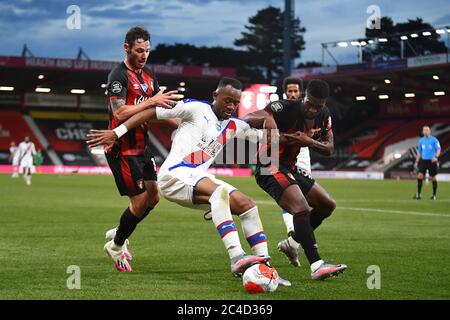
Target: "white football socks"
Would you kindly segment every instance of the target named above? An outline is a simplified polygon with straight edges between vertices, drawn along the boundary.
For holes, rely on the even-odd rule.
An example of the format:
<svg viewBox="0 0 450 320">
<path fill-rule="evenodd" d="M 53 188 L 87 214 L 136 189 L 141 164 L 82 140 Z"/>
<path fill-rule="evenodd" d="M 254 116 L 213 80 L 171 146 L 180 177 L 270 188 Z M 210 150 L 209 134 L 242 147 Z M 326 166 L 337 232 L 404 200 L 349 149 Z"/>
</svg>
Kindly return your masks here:
<svg viewBox="0 0 450 320">
<path fill-rule="evenodd" d="M 291 245 L 289 246 L 295 249 L 298 249 L 300 245 L 300 244 L 293 239 L 291 235 L 287 240 L 289 245 Z"/>
<path fill-rule="evenodd" d="M 234 258 L 245 253 L 241 246 L 237 230 L 234 222 L 233 221 L 230 209 L 229 197 L 227 188 L 223 186 L 219 186 L 213 193 L 210 198 L 209 201 L 211 205 L 212 220 L 216 228 L 220 235 L 225 246 L 228 251 L 230 259 Z"/>
<path fill-rule="evenodd" d="M 248 242 L 252 249 L 253 254 L 259 256 L 268 256 L 267 238 L 262 226 L 262 224 L 259 215 L 257 205 L 249 210 L 243 213 L 239 216 L 244 234 Z"/>
<path fill-rule="evenodd" d="M 317 261 L 313 263 L 312 263 L 310 267 L 312 272 L 314 272 L 320 267 L 321 267 L 324 262 L 323 260 L 319 260 Z"/>
<path fill-rule="evenodd" d="M 287 233 L 294 231 L 293 216 L 288 212 L 284 210 L 282 210 L 282 217 L 286 227 Z"/>
</svg>

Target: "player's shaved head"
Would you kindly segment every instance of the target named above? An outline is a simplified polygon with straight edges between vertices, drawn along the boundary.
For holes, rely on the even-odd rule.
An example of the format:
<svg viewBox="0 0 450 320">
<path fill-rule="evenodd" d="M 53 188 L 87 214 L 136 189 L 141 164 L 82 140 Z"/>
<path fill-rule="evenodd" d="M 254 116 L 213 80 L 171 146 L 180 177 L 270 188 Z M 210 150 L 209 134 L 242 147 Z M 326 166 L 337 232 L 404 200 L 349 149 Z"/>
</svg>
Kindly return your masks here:
<svg viewBox="0 0 450 320">
<path fill-rule="evenodd" d="M 227 86 L 231 86 L 233 88 L 238 90 L 242 90 L 243 87 L 241 82 L 238 80 L 234 78 L 225 77 L 221 79 L 217 87 L 217 91 L 218 90 Z"/>
<path fill-rule="evenodd" d="M 327 99 L 330 91 L 329 86 L 326 82 L 318 79 L 316 79 L 310 81 L 306 89 L 306 93 L 311 96 L 317 99 Z"/>
<path fill-rule="evenodd" d="M 308 84 L 305 94 L 304 100 L 303 100 L 307 115 L 306 115 L 308 119 L 312 119 L 319 114 L 319 113 L 324 107 L 327 99 L 329 95 L 329 88 L 328 84 L 324 81 L 320 80 L 311 80 Z"/>
<path fill-rule="evenodd" d="M 219 83 L 215 92 L 213 92 L 213 97 L 214 101 L 213 103 L 214 109 L 216 114 L 219 119 L 229 119 L 236 111 L 238 105 L 239 105 L 242 92 L 242 83 L 236 79 L 226 77 L 221 79 Z"/>
</svg>

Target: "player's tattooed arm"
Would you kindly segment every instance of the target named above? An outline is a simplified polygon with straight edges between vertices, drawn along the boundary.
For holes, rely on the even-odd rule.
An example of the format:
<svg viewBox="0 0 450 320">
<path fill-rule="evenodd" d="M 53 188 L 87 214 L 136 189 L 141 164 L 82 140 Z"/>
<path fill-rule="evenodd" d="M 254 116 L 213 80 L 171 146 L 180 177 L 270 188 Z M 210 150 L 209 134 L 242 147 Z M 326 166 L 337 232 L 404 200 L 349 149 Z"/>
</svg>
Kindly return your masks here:
<svg viewBox="0 0 450 320">
<path fill-rule="evenodd" d="M 114 113 L 120 109 L 120 107 L 121 107 L 126 104 L 126 101 L 124 99 L 120 98 L 112 98 L 110 102 L 111 108 Z"/>
<path fill-rule="evenodd" d="M 326 135 L 324 139 L 320 140 L 314 140 L 307 134 L 299 131 L 294 133 L 290 134 L 285 133 L 280 135 L 287 140 L 286 144 L 299 146 L 302 147 L 308 147 L 316 151 L 321 154 L 326 156 L 330 156 L 334 151 L 334 137 L 331 131 Z"/>
<path fill-rule="evenodd" d="M 312 144 L 311 144 L 310 148 L 319 153 L 326 156 L 330 156 L 333 154 L 334 150 L 334 137 L 332 132 L 329 132 L 323 140 L 312 140 Z"/>
</svg>

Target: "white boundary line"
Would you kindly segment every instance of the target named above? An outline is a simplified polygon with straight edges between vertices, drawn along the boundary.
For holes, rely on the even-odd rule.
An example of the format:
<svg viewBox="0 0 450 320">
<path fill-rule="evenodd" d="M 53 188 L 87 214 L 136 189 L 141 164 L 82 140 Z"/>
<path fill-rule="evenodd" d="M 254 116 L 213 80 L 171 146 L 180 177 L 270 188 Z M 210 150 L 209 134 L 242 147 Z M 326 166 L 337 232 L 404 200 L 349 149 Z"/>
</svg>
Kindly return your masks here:
<svg viewBox="0 0 450 320">
<path fill-rule="evenodd" d="M 414 200 L 411 196 L 411 200 L 398 200 L 388 199 L 384 200 L 380 199 L 359 199 L 351 200 L 353 199 L 339 200 L 335 200 L 339 203 L 349 203 L 356 202 L 354 203 L 360 202 L 364 203 L 365 202 L 370 202 L 391 203 L 420 203 L 427 202 L 431 203 L 432 201 L 427 198 L 422 198 L 422 200 Z M 443 202 L 447 203 L 450 202 L 450 199 L 439 199 L 435 201 L 432 202 L 436 203 Z"/>
<path fill-rule="evenodd" d="M 450 218 L 450 214 L 436 213 L 427 212 L 409 211 L 393 210 L 389 210 L 369 208 L 347 207 L 343 207 L 338 205 L 335 209 L 342 210 L 347 210 L 363 212 L 373 212 L 388 213 L 408 215 L 423 216 L 443 217 Z M 272 205 L 277 206 L 276 201 L 259 200 L 255 202 L 258 204 L 268 205 Z"/>
<path fill-rule="evenodd" d="M 369 208 L 364 208 L 344 207 L 337 207 L 336 209 L 367 212 L 373 212 L 390 213 L 408 215 L 424 216 L 428 216 L 443 217 L 450 218 L 450 214 L 433 213 L 427 212 L 408 211 L 392 210 L 377 209 Z"/>
</svg>

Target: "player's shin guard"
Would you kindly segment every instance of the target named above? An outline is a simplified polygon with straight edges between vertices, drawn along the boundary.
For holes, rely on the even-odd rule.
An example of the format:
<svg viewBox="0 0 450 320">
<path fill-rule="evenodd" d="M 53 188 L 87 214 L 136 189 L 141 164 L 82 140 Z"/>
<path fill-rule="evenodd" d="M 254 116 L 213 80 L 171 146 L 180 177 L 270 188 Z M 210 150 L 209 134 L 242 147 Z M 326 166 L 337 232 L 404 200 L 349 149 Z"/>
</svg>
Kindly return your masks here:
<svg viewBox="0 0 450 320">
<path fill-rule="evenodd" d="M 418 193 L 420 196 L 422 189 L 423 181 L 422 179 L 418 179 L 417 181 Z"/>
<path fill-rule="evenodd" d="M 249 210 L 243 213 L 239 216 L 244 234 L 249 244 L 252 249 L 253 254 L 259 256 L 268 256 L 267 238 L 262 226 L 262 224 L 259 215 L 257 205 Z"/>
<path fill-rule="evenodd" d="M 286 227 L 287 232 L 288 234 L 292 231 L 294 231 L 293 217 L 288 211 L 284 210 L 282 210 L 282 215 L 284 223 Z"/>
<path fill-rule="evenodd" d="M 301 245 L 310 264 L 310 265 L 319 260 L 320 258 L 317 248 L 314 234 L 313 229 L 310 223 L 310 216 L 309 212 L 303 212 L 301 213 L 295 214 L 293 219 L 295 228 L 295 235 L 291 238 Z"/>
<path fill-rule="evenodd" d="M 120 219 L 120 223 L 117 230 L 116 235 L 114 239 L 114 243 L 119 246 L 121 246 L 124 244 L 125 240 L 129 238 L 130 236 L 134 231 L 138 223 L 143 220 L 143 218 L 133 215 L 128 206 L 127 208 L 123 213 Z"/>
<path fill-rule="evenodd" d="M 241 246 L 235 223 L 233 221 L 230 209 L 228 190 L 224 186 L 219 186 L 213 193 L 210 198 L 209 201 L 211 205 L 212 220 L 227 250 L 231 259 L 244 253 L 244 252 Z"/>
</svg>

